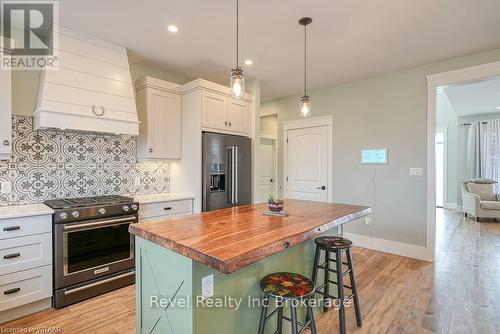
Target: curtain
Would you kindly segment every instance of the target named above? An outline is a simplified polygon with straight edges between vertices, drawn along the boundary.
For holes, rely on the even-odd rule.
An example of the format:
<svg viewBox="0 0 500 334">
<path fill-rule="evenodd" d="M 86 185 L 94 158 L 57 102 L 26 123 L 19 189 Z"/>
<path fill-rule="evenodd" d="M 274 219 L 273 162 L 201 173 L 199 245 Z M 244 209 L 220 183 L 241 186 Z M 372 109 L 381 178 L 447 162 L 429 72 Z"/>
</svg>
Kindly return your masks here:
<svg viewBox="0 0 500 334">
<path fill-rule="evenodd" d="M 462 181 L 468 180 L 481 177 L 481 171 L 480 128 L 480 123 L 475 122 L 468 124 L 461 126 L 459 137 L 462 142 L 458 146 L 463 147 L 463 151 L 459 152 L 460 156 L 460 176 Z"/>
<path fill-rule="evenodd" d="M 480 144 L 481 150 L 480 154 L 481 158 L 480 160 L 481 164 L 481 177 L 500 181 L 500 120 L 493 120 L 480 123 Z M 498 192 L 498 182 L 496 185 L 496 189 Z"/>
</svg>

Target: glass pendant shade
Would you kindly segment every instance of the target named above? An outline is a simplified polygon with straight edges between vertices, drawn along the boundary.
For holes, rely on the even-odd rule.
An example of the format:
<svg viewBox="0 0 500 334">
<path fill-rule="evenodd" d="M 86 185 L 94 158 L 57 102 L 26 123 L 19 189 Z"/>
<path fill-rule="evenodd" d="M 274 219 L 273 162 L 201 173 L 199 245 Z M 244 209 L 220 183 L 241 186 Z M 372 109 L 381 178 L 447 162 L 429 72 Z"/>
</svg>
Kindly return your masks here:
<svg viewBox="0 0 500 334">
<path fill-rule="evenodd" d="M 231 70 L 230 84 L 231 92 L 234 97 L 238 98 L 242 97 L 245 92 L 245 79 L 243 71 L 240 67 Z"/>
<path fill-rule="evenodd" d="M 306 96 L 302 96 L 300 100 L 300 116 L 303 117 L 307 117 L 311 116 L 311 100 L 309 96 L 305 95 Z"/>
</svg>

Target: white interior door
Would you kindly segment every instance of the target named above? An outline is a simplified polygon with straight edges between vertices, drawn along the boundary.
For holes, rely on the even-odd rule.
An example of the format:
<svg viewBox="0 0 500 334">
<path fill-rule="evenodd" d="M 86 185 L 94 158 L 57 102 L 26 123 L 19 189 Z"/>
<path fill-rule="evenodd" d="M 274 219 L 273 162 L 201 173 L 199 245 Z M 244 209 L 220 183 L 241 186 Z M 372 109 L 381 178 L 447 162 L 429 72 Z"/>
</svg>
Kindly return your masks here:
<svg viewBox="0 0 500 334">
<path fill-rule="evenodd" d="M 285 158 L 285 197 L 298 199 L 320 201 L 328 201 L 328 193 L 329 189 L 328 176 L 328 126 L 318 126 L 314 127 L 288 130 L 286 133 L 287 137 L 285 147 L 286 151 Z"/>
<path fill-rule="evenodd" d="M 268 195 L 276 192 L 276 139 L 260 138 L 260 144 L 259 148 L 260 152 L 259 172 L 257 202 L 263 202 L 267 201 Z"/>
</svg>

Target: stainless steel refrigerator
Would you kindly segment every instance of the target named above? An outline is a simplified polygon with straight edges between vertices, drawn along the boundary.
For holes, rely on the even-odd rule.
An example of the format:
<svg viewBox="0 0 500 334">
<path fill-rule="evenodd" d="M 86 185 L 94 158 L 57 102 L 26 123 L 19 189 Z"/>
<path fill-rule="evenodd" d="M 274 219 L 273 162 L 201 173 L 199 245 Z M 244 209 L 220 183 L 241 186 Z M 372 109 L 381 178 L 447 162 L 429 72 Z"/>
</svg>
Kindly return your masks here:
<svg viewBox="0 0 500 334">
<path fill-rule="evenodd" d="M 244 137 L 203 132 L 203 197 L 202 210 L 207 211 L 224 208 L 247 204 L 251 204 L 251 139 Z"/>
</svg>

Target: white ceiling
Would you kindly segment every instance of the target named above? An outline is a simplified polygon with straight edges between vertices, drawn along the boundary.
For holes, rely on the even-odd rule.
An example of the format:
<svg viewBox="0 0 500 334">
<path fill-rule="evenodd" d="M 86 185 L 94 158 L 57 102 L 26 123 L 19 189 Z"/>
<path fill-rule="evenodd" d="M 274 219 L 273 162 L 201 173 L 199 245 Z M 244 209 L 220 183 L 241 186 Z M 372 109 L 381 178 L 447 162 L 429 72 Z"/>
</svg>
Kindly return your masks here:
<svg viewBox="0 0 500 334">
<path fill-rule="evenodd" d="M 453 107 L 458 117 L 471 116 L 493 113 L 500 113 L 500 109 L 496 109 L 500 106 L 500 76 L 492 79 L 456 86 L 448 87 L 444 89 L 444 91 Z"/>
<path fill-rule="evenodd" d="M 261 78 L 262 100 L 301 93 L 303 62 L 303 28 L 296 23 L 300 17 L 311 16 L 314 20 L 309 30 L 309 82 L 312 89 L 372 76 L 449 58 L 500 47 L 500 0 L 311 0 L 240 0 L 240 32 L 241 60 L 251 58 L 255 64 L 245 68 L 249 76 Z M 135 59 L 160 65 L 164 70 L 192 77 L 200 77 L 224 84 L 228 84 L 228 72 L 235 64 L 235 0 L 104 0 L 60 0 L 60 23 L 71 28 L 110 40 L 128 47 Z M 173 35 L 166 30 L 167 23 L 179 25 L 179 32 Z"/>
</svg>

